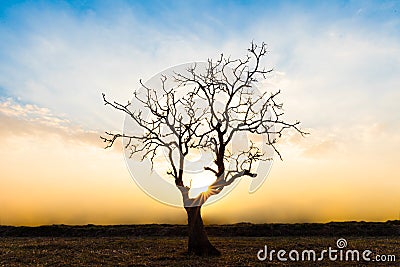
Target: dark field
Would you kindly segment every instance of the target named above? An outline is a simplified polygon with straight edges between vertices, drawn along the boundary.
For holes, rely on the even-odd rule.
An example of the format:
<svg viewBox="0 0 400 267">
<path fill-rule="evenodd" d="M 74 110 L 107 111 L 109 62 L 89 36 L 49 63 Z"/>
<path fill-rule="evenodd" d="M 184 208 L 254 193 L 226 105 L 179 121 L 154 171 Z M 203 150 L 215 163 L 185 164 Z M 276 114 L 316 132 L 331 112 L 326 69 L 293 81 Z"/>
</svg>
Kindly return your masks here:
<svg viewBox="0 0 400 267">
<path fill-rule="evenodd" d="M 244 224 L 207 227 L 211 241 L 222 253 L 221 257 L 202 258 L 185 254 L 187 242 L 185 235 L 185 226 L 175 225 L 109 226 L 52 226 L 27 228 L 23 227 L 0 227 L 0 266 L 263 266 L 268 265 L 283 266 L 400 266 L 400 241 L 399 222 L 386 223 L 335 223 L 334 226 L 326 224 L 255 225 Z M 373 251 L 369 258 L 374 259 L 376 255 L 395 255 L 397 261 L 383 263 L 359 261 L 330 261 L 326 256 L 324 260 L 315 262 L 305 261 L 294 262 L 289 260 L 286 264 L 277 260 L 275 252 L 273 261 L 260 262 L 257 258 L 257 252 L 267 244 L 269 251 L 273 249 L 277 250 L 284 249 L 288 252 L 293 249 L 300 251 L 310 248 L 318 253 L 327 248 L 337 249 L 336 242 L 341 236 L 347 240 L 347 246 L 343 250 L 357 250 L 361 252 L 367 249 Z M 359 225 L 363 226 L 363 232 L 359 233 Z M 259 232 L 253 232 L 255 229 L 262 232 L 262 237 Z M 302 228 L 301 234 L 295 229 Z M 281 235 L 276 235 L 277 230 Z"/>
<path fill-rule="evenodd" d="M 0 243 L 0 266 L 7 266 L 146 266 L 252 266 L 273 265 L 281 266 L 283 264 L 277 260 L 261 263 L 256 256 L 257 252 L 267 244 L 269 248 L 292 250 L 314 249 L 316 251 L 320 251 L 331 246 L 336 249 L 336 239 L 324 237 L 272 237 L 267 238 L 255 237 L 244 237 L 232 238 L 226 237 L 210 238 L 214 245 L 219 248 L 222 253 L 222 257 L 204 258 L 185 255 L 186 239 L 182 237 L 140 237 L 136 238 L 132 237 L 125 238 L 121 237 L 59 238 L 37 238 L 1 238 Z M 364 250 L 368 249 L 378 254 L 391 254 L 396 256 L 397 262 L 388 262 L 378 266 L 400 266 L 399 257 L 400 238 L 375 237 L 373 238 L 348 238 L 348 249 Z M 336 266 L 340 265 L 355 266 L 357 262 L 343 262 L 338 261 L 332 262 L 327 259 L 320 262 L 290 262 L 283 265 L 290 266 Z M 360 261 L 358 266 L 369 265 L 365 262 Z M 377 262 L 371 262 L 369 266 L 377 266 Z"/>
</svg>

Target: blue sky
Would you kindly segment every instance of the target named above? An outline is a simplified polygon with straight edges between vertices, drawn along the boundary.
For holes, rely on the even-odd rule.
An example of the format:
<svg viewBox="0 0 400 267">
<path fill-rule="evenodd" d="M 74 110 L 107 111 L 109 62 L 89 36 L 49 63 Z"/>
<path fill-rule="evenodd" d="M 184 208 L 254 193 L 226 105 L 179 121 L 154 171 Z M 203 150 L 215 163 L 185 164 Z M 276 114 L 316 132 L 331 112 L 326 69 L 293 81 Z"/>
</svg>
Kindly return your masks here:
<svg viewBox="0 0 400 267">
<path fill-rule="evenodd" d="M 2 22 L 11 27 L 27 27 L 27 21 L 23 18 L 31 13 L 44 14 L 51 12 L 69 15 L 84 19 L 88 16 L 96 16 L 99 21 L 112 20 L 121 15 L 123 16 L 129 13 L 149 27 L 159 27 L 163 30 L 175 29 L 181 31 L 189 31 L 206 27 L 220 34 L 226 31 L 233 33 L 248 30 L 262 18 L 267 17 L 271 22 L 281 16 L 294 14 L 312 17 L 320 22 L 327 22 L 345 18 L 351 19 L 356 23 L 366 23 L 377 26 L 392 19 L 398 19 L 399 1 L 393 1 L 3 1 L 0 5 L 0 11 Z"/>
<path fill-rule="evenodd" d="M 290 207 L 316 220 L 335 219 L 323 213 L 326 205 L 336 207 L 337 196 L 348 190 L 338 209 L 337 219 L 375 218 L 382 219 L 398 213 L 399 199 L 392 190 L 399 187 L 396 161 L 400 150 L 400 78 L 400 1 L 81 1 L 0 1 L 0 136 L 5 140 L 1 152 L 0 168 L 10 175 L 4 180 L 0 179 L 0 203 L 6 194 L 1 190 L 12 184 L 7 192 L 19 192 L 18 184 L 29 184 L 30 180 L 12 166 L 35 164 L 35 177 L 54 177 L 61 171 L 66 174 L 78 168 L 83 174 L 75 174 L 77 178 L 69 183 L 72 194 L 82 180 L 87 182 L 86 193 L 91 190 L 89 178 L 113 172 L 121 174 L 120 158 L 107 159 L 108 155 L 95 149 L 103 148 L 98 137 L 104 130 L 121 130 L 124 116 L 103 106 L 101 93 L 105 92 L 109 97 L 123 102 L 131 98 L 140 78 L 146 80 L 162 70 L 178 64 L 215 58 L 222 52 L 235 58 L 244 56 L 251 41 L 267 43 L 270 51 L 263 64 L 275 70 L 265 84 L 270 91 L 281 90 L 288 120 L 300 119 L 312 135 L 303 141 L 289 136 L 282 144 L 286 167 L 277 170 L 279 178 L 274 187 L 273 182 L 259 193 L 265 196 L 279 192 L 279 185 L 305 190 L 298 193 L 297 199 L 306 194 L 311 202 L 299 207 L 297 202 L 289 203 Z M 362 208 L 362 200 L 375 193 L 385 199 L 375 204 L 386 207 L 380 211 Z M 329 184 L 331 189 L 315 195 L 305 187 L 318 187 L 317 191 Z M 102 177 L 104 189 L 112 186 L 107 177 Z M 50 170 L 45 163 L 54 159 L 56 168 Z M 296 221 L 294 217 L 277 216 L 278 220 Z M 120 180 L 122 191 L 132 186 Z M 11 217 L 16 208 L 10 204 L 7 209 Z M 42 185 L 53 184 L 43 178 Z M 13 203 L 11 194 L 5 203 Z M 63 203 L 68 196 L 53 203 Z M 285 201 L 276 196 L 273 202 Z M 36 188 L 37 197 L 44 193 Z M 365 166 L 376 166 L 367 172 Z M 309 211 L 310 204 L 318 213 Z M 104 192 L 99 189 L 96 196 L 101 196 Z M 69 155 L 62 152 L 67 146 Z M 351 198 L 359 191 L 359 198 Z M 263 205 L 255 213 L 265 210 Z M 60 218 L 49 214 L 46 218 Z M 360 184 L 366 187 L 362 190 L 358 189 Z"/>
<path fill-rule="evenodd" d="M 91 117 L 102 107 L 95 102 L 102 90 L 126 91 L 135 87 L 139 78 L 146 78 L 171 65 L 214 57 L 222 52 L 236 56 L 242 56 L 251 40 L 268 42 L 272 53 L 267 64 L 284 73 L 291 72 L 291 78 L 308 80 L 306 68 L 322 72 L 320 56 L 326 56 L 331 64 L 342 64 L 348 67 L 347 63 L 333 62 L 332 54 L 353 50 L 357 60 L 348 57 L 356 73 L 359 64 L 363 71 L 393 78 L 398 73 L 397 62 L 390 54 L 390 45 L 395 49 L 400 36 L 399 1 L 393 1 L 141 1 L 3 1 L 0 5 L 0 32 L 2 40 L 0 44 L 0 85 L 2 92 L 21 101 L 45 106 L 91 127 L 101 128 L 101 124 L 93 125 Z M 372 75 L 354 73 L 355 79 L 371 79 Z M 72 98 L 77 96 L 91 100 L 91 104 Z M 323 75 L 336 71 L 332 65 Z M 372 63 L 368 69 L 366 57 L 371 57 Z M 329 88 L 318 88 L 318 93 L 323 92 Z M 129 94 L 117 93 L 117 96 L 125 97 Z M 366 54 L 356 47 L 364 47 Z M 350 76 L 350 71 L 340 75 Z M 378 50 L 387 48 L 387 53 Z"/>
</svg>

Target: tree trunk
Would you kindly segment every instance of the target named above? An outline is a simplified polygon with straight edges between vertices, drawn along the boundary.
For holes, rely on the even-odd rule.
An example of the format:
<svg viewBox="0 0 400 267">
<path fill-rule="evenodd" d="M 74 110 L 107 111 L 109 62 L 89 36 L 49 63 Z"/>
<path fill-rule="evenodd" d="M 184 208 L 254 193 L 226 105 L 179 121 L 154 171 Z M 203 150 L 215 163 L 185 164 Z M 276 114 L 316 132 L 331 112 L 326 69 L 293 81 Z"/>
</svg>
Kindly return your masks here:
<svg viewBox="0 0 400 267">
<path fill-rule="evenodd" d="M 218 256 L 221 254 L 210 242 L 206 233 L 201 216 L 201 206 L 194 207 L 185 207 L 186 211 L 188 215 L 188 228 L 189 232 L 188 251 L 189 255 L 193 253 L 200 256 Z"/>
</svg>

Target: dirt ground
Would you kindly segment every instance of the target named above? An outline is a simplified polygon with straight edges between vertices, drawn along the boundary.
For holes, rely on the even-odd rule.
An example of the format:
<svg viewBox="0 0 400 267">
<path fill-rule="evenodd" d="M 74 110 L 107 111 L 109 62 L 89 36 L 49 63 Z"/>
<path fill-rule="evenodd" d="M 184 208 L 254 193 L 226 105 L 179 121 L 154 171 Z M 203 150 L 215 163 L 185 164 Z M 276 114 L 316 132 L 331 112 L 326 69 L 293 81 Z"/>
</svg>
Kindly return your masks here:
<svg viewBox="0 0 400 267">
<path fill-rule="evenodd" d="M 342 250 L 360 250 L 360 258 L 362 252 L 367 249 L 372 251 L 371 262 L 361 261 L 330 261 L 328 255 L 321 261 L 289 261 L 283 262 L 278 260 L 275 253 L 272 262 L 268 259 L 262 262 L 257 257 L 257 253 L 267 245 L 269 251 L 273 249 L 277 251 L 283 249 L 288 253 L 292 250 L 301 251 L 311 249 L 318 253 L 327 248 L 337 249 L 335 238 L 321 237 L 211 237 L 212 242 L 223 254 L 219 257 L 206 257 L 188 256 L 185 252 L 187 241 L 184 237 L 103 237 L 67 238 L 63 237 L 51 238 L 18 238 L 2 237 L 0 241 L 0 266 L 267 266 L 273 265 L 280 266 L 390 266 L 400 266 L 400 237 L 390 238 L 383 237 L 353 238 L 346 238 L 347 246 Z M 378 263 L 374 257 L 378 255 L 395 255 L 397 261 Z"/>
</svg>

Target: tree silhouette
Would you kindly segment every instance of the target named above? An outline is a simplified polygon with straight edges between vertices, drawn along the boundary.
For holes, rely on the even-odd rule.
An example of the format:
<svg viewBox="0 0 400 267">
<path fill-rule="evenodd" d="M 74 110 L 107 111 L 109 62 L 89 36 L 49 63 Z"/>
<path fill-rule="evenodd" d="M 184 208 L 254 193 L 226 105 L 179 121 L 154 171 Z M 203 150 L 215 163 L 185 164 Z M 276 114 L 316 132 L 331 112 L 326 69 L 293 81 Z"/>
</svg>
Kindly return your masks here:
<svg viewBox="0 0 400 267">
<path fill-rule="evenodd" d="M 260 92 L 255 87 L 260 79 L 265 79 L 267 74 L 273 70 L 261 68 L 261 60 L 267 53 L 266 43 L 259 45 L 252 43 L 245 58 L 232 60 L 222 54 L 217 61 L 209 59 L 205 70 L 201 70 L 195 63 L 184 72 L 174 74 L 173 79 L 177 86 L 171 88 L 166 86 L 167 76 L 162 77 L 158 90 L 148 87 L 140 80 L 144 92 L 134 92 L 134 97 L 151 116 L 145 116 L 142 110 L 134 110 L 131 102 L 124 104 L 108 101 L 103 93 L 104 103 L 125 113 L 143 130 L 142 134 L 134 135 L 106 132 L 102 140 L 107 143 L 106 148 L 113 146 L 117 139 L 123 138 L 127 139 L 126 148 L 130 150 L 131 155 L 140 154 L 142 159 L 148 158 L 154 165 L 154 158 L 160 149 L 168 150 L 168 160 L 171 168 L 166 174 L 172 177 L 181 193 L 188 218 L 189 235 L 188 252 L 200 255 L 217 255 L 221 253 L 209 242 L 201 216 L 201 207 L 211 196 L 219 194 L 226 186 L 230 185 L 237 179 L 244 176 L 252 178 L 257 176 L 255 166 L 257 162 L 270 160 L 259 145 L 251 140 L 244 149 L 233 149 L 232 144 L 233 137 L 240 133 L 248 133 L 254 136 L 262 136 L 264 144 L 270 146 L 282 158 L 275 145 L 284 132 L 289 129 L 293 129 L 302 135 L 307 134 L 299 128 L 300 121 L 292 123 L 284 121 L 282 104 L 276 101 L 280 92 Z M 189 197 L 190 185 L 184 184 L 184 168 L 186 159 L 192 150 L 201 150 L 213 154 L 214 162 L 208 166 L 204 166 L 204 171 L 212 172 L 216 179 L 206 190 L 195 197 Z M 177 89 L 190 86 L 190 92 L 181 97 L 177 97 Z"/>
</svg>

